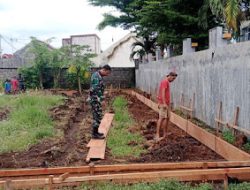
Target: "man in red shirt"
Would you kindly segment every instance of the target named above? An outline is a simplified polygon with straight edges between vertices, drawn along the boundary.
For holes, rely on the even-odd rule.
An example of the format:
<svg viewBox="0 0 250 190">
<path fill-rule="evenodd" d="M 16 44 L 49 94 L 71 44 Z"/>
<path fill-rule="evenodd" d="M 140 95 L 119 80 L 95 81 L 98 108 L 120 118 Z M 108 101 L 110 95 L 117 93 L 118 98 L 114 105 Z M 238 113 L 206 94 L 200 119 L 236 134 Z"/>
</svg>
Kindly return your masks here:
<svg viewBox="0 0 250 190">
<path fill-rule="evenodd" d="M 159 119 L 157 123 L 156 140 L 160 140 L 160 129 L 163 129 L 163 137 L 164 139 L 167 135 L 167 129 L 169 121 L 170 115 L 170 83 L 174 81 L 176 79 L 177 75 L 175 72 L 170 72 L 166 77 L 165 79 L 161 81 L 158 94 L 158 99 L 159 115 Z"/>
<path fill-rule="evenodd" d="M 16 94 L 18 90 L 18 81 L 16 76 L 14 76 L 11 81 L 11 83 L 13 94 Z"/>
</svg>

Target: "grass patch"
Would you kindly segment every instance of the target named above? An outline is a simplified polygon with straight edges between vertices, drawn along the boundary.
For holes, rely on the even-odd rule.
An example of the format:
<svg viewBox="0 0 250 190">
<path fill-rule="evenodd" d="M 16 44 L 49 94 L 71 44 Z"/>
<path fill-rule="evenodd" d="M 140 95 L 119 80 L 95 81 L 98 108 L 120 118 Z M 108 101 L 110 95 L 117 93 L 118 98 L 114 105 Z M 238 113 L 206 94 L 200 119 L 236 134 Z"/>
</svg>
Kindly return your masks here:
<svg viewBox="0 0 250 190">
<path fill-rule="evenodd" d="M 114 126 L 110 131 L 107 146 L 111 149 L 113 156 L 118 157 L 127 157 L 131 156 L 138 157 L 141 153 L 145 151 L 142 147 L 144 139 L 143 138 L 140 134 L 134 133 L 133 134 L 128 131 L 128 128 L 133 125 L 134 125 L 134 122 L 132 118 L 129 114 L 127 107 L 127 101 L 122 97 L 116 97 L 116 98 L 113 103 L 113 108 L 115 113 L 114 120 Z M 136 142 L 137 145 L 131 146 L 127 145 L 132 141 Z"/>
<path fill-rule="evenodd" d="M 182 183 L 177 181 L 171 180 L 162 180 L 162 181 L 155 183 L 141 183 L 130 185 L 121 185 L 109 183 L 97 183 L 92 185 L 85 183 L 78 187 L 75 187 L 74 190 L 213 190 L 218 189 L 218 184 L 216 188 L 212 185 L 214 184 L 204 183 L 195 185 L 191 185 L 188 183 Z M 229 186 L 228 190 L 250 190 L 250 183 L 244 182 L 245 183 L 235 184 L 229 184 Z M 222 183 L 220 189 L 224 189 Z M 66 187 L 62 189 L 65 190 L 70 189 Z"/>
<path fill-rule="evenodd" d="M 234 144 L 235 140 L 235 136 L 233 134 L 230 130 L 226 130 L 222 132 L 222 135 L 223 139 L 232 144 Z"/>
<path fill-rule="evenodd" d="M 247 143 L 243 145 L 243 147 L 246 151 L 250 151 L 250 142 L 247 142 Z"/>
<path fill-rule="evenodd" d="M 7 107 L 11 110 L 8 119 L 0 122 L 0 152 L 21 151 L 27 149 L 31 145 L 36 143 L 40 140 L 44 138 L 53 136 L 55 132 L 53 126 L 52 120 L 49 115 L 49 109 L 63 102 L 63 96 L 58 96 L 35 94 L 30 95 L 28 94 L 20 94 L 22 95 L 14 96 L 10 95 L 6 96 L 7 95 L 0 96 L 0 104 L 2 108 Z"/>
<path fill-rule="evenodd" d="M 194 187 L 188 184 L 182 183 L 175 181 L 161 180 L 163 181 L 161 181 L 157 183 L 141 183 L 130 185 L 119 185 L 108 183 L 100 183 L 93 185 L 82 185 L 84 186 L 77 188 L 80 190 L 80 189 L 83 190 L 116 190 L 211 190 L 213 189 L 212 185 L 205 183 L 207 184 L 201 184 Z"/>
</svg>

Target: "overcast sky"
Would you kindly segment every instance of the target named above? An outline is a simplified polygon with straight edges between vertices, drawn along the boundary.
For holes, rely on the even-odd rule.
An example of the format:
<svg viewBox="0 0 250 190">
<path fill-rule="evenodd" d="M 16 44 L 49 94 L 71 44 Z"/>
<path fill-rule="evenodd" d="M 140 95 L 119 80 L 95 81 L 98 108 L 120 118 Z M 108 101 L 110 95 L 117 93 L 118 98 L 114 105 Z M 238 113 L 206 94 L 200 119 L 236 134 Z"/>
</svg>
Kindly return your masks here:
<svg viewBox="0 0 250 190">
<path fill-rule="evenodd" d="M 2 53 L 12 53 L 21 48 L 30 41 L 30 36 L 33 36 L 41 40 L 45 40 L 53 37 L 56 38 L 52 41 L 51 45 L 55 47 L 60 47 L 62 38 L 70 37 L 70 35 L 85 34 L 97 34 L 101 39 L 101 49 L 104 50 L 116 41 L 130 32 L 117 28 L 113 28 L 109 27 L 101 31 L 97 31 L 97 25 L 103 19 L 102 14 L 108 11 L 116 11 L 109 8 L 92 7 L 86 0 L 0 0 L 0 33 L 3 37 L 2 42 Z M 114 42 L 111 42 L 113 38 Z"/>
</svg>

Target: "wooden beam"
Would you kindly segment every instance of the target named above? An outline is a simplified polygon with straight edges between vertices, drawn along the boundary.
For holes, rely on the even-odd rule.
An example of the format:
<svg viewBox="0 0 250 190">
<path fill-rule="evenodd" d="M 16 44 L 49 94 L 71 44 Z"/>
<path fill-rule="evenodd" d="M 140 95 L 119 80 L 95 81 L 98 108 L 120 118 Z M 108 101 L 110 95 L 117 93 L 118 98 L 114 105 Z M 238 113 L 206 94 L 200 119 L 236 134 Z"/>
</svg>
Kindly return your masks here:
<svg viewBox="0 0 250 190">
<path fill-rule="evenodd" d="M 65 179 L 65 183 L 85 182 L 96 181 L 108 181 L 112 180 L 112 182 L 133 181 L 138 181 L 136 182 L 145 181 L 158 181 L 162 179 L 175 179 L 181 181 L 201 181 L 205 179 L 208 180 L 225 180 L 225 174 L 229 177 L 233 176 L 236 177 L 245 175 L 243 176 L 250 180 L 250 168 L 249 167 L 245 168 L 238 168 L 216 169 L 207 169 L 185 170 L 159 171 L 155 172 L 142 172 L 132 173 L 114 174 L 87 176 L 81 176 L 69 177 Z M 39 178 L 37 179 L 26 179 L 12 180 L 12 184 L 13 188 L 18 188 L 42 186 L 50 184 L 48 178 Z M 53 180 L 53 184 L 62 184 L 58 177 L 54 177 Z M 3 183 L 0 180 L 0 188 Z"/>
<path fill-rule="evenodd" d="M 183 106 L 181 106 L 179 107 L 185 110 L 185 111 L 192 112 L 193 110 L 191 108 Z"/>
<path fill-rule="evenodd" d="M 8 170 L 0 170 L 0 178 L 6 177 L 10 177 L 40 175 L 56 175 L 77 174 L 90 174 L 90 167 L 94 168 L 95 173 L 115 172 L 136 171 L 147 171 L 162 170 L 185 169 L 197 169 L 206 168 L 204 169 L 213 168 L 217 168 L 240 167 L 250 167 L 250 160 L 248 161 L 230 161 L 208 162 L 181 162 L 175 163 L 177 162 L 169 163 L 154 163 L 132 164 L 127 164 L 105 165 L 98 165 L 74 167 L 47 168 L 30 169 Z"/>
<path fill-rule="evenodd" d="M 215 118 L 215 122 L 216 122 L 223 125 L 227 125 L 227 122 L 222 121 L 221 119 Z"/>
</svg>

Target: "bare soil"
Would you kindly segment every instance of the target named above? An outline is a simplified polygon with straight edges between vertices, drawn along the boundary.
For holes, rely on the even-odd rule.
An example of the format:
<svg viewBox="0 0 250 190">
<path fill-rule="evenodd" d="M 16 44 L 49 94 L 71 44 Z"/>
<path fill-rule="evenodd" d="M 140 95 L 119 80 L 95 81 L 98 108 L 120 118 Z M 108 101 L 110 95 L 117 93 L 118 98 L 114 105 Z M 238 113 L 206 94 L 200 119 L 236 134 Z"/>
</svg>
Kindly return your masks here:
<svg viewBox="0 0 250 190">
<path fill-rule="evenodd" d="M 135 98 L 133 97 L 126 96 L 127 100 L 128 98 L 129 105 L 128 105 L 130 113 L 132 113 L 134 118 L 139 126 L 142 134 L 145 138 L 147 140 L 144 146 L 148 151 L 139 158 L 130 160 L 132 161 L 141 162 L 177 162 L 184 161 L 219 160 L 224 160 L 222 157 L 207 147 L 184 132 L 176 126 L 170 123 L 167 134 L 167 138 L 160 140 L 162 141 L 156 142 L 154 139 L 156 133 L 156 129 L 158 114 L 152 110 Z"/>
<path fill-rule="evenodd" d="M 62 133 L 59 137 L 46 139 L 35 145 L 31 146 L 28 150 L 20 152 L 13 152 L 0 154 L 0 168 L 19 168 L 40 167 L 73 166 L 86 165 L 85 160 L 89 149 L 86 146 L 91 137 L 90 134 L 92 120 L 92 116 L 90 110 L 85 101 L 87 95 L 77 96 L 73 93 L 63 93 L 68 96 L 65 104 L 54 108 L 50 110 L 51 116 L 56 124 L 56 129 Z M 118 159 L 114 159 L 108 149 L 106 151 L 106 159 L 96 162 L 100 164 L 129 163 L 134 162 L 165 162 L 169 161 L 173 162 L 186 161 L 213 160 L 223 160 L 223 158 L 198 141 L 184 133 L 177 127 L 172 124 L 170 124 L 167 137 L 159 142 L 154 141 L 154 137 L 156 129 L 156 123 L 159 115 L 134 97 L 123 94 L 123 95 L 128 101 L 128 110 L 136 121 L 135 125 L 129 128 L 129 132 L 139 132 L 146 140 L 144 146 L 147 152 L 138 158 Z M 120 93 L 114 93 L 107 99 L 110 104 L 116 95 L 122 95 Z M 136 146 L 136 141 L 130 141 L 129 146 Z"/>
<path fill-rule="evenodd" d="M 3 108 L 0 112 L 0 121 L 7 119 L 8 116 L 10 111 L 9 110 L 8 108 Z"/>
</svg>

